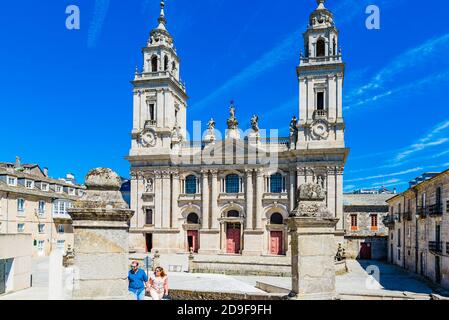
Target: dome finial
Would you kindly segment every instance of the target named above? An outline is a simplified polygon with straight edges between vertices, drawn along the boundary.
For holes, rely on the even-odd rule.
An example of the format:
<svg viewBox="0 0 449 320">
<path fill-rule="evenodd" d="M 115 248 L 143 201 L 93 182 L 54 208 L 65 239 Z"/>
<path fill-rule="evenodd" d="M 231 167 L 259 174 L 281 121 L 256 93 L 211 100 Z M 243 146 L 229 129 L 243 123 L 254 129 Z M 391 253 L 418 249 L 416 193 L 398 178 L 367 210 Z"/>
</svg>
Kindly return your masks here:
<svg viewBox="0 0 449 320">
<path fill-rule="evenodd" d="M 317 0 L 318 8 L 317 8 L 318 10 L 323 9 L 325 9 L 325 6 L 324 5 L 326 0 Z"/>
<path fill-rule="evenodd" d="M 161 29 L 165 29 L 166 23 L 165 13 L 164 11 L 165 5 L 165 1 L 163 0 L 161 0 L 160 5 L 161 9 L 160 16 L 158 20 L 159 24 L 158 28 Z"/>
</svg>

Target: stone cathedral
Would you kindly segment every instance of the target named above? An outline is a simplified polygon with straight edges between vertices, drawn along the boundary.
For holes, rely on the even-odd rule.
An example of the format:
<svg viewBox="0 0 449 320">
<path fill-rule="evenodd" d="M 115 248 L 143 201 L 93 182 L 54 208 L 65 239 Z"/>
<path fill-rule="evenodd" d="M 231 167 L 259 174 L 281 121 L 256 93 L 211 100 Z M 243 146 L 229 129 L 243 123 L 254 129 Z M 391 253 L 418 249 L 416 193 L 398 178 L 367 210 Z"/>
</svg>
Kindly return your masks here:
<svg viewBox="0 0 449 320">
<path fill-rule="evenodd" d="M 308 183 L 320 184 L 326 195 L 326 205 L 339 220 L 337 227 L 338 241 L 343 242 L 345 223 L 343 216 L 343 172 L 348 153 L 344 140 L 345 124 L 342 111 L 342 94 L 345 66 L 343 62 L 333 15 L 325 6 L 325 0 L 317 0 L 318 6 L 311 14 L 307 29 L 304 34 L 304 50 L 296 68 L 299 87 L 299 116 L 285 121 L 290 124 L 290 136 L 283 138 L 268 138 L 261 135 L 256 114 L 251 120 L 251 128 L 240 128 L 236 107 L 231 103 L 226 133 L 221 136 L 215 129 L 215 122 L 212 118 L 201 141 L 187 141 L 187 89 L 180 79 L 180 60 L 174 45 L 174 40 L 168 30 L 163 0 L 157 28 L 152 30 L 147 45 L 142 49 L 144 61 L 142 70 L 137 69 L 133 82 L 133 117 L 132 146 L 128 157 L 131 167 L 131 209 L 136 212 L 131 222 L 130 249 L 137 252 L 186 253 L 191 251 L 208 255 L 220 254 L 262 256 L 288 256 L 289 235 L 284 221 L 298 204 L 298 187 Z"/>
</svg>

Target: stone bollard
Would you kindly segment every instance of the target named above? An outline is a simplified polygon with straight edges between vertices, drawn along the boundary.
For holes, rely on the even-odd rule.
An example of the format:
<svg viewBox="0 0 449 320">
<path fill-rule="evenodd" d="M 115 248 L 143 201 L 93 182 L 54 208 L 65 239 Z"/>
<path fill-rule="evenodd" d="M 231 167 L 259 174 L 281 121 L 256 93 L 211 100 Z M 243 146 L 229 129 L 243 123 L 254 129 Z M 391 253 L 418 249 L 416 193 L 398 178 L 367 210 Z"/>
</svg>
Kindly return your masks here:
<svg viewBox="0 0 449 320">
<path fill-rule="evenodd" d="M 76 201 L 73 208 L 68 211 L 73 220 L 74 236 L 74 267 L 77 271 L 72 298 L 78 300 L 85 299 L 105 299 L 112 300 L 129 299 L 127 275 L 129 270 L 129 223 L 134 211 L 129 209 L 120 192 L 121 180 L 117 174 L 109 169 L 99 168 L 88 173 L 85 179 L 86 191 L 82 198 Z"/>
<path fill-rule="evenodd" d="M 289 296 L 296 299 L 303 300 L 331 300 L 337 297 L 335 285 L 335 227 L 339 219 L 334 218 L 324 204 L 325 194 L 320 185 L 316 184 L 306 184 L 299 187 L 299 200 L 296 208 L 287 220 L 287 223 L 291 237 L 292 273 L 292 292 Z"/>
</svg>

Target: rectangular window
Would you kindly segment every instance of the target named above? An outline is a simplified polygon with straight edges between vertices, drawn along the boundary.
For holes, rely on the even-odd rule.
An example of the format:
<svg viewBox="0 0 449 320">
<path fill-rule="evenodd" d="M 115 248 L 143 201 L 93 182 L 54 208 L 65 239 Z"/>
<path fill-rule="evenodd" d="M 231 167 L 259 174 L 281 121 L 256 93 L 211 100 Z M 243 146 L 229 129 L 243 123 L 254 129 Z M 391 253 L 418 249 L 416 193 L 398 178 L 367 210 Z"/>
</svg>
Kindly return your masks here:
<svg viewBox="0 0 449 320">
<path fill-rule="evenodd" d="M 38 227 L 38 231 L 40 234 L 44 234 L 45 232 L 45 224 L 39 224 Z"/>
<path fill-rule="evenodd" d="M 63 224 L 59 224 L 61 225 L 58 225 L 58 233 L 63 234 L 65 233 L 65 228 Z"/>
<path fill-rule="evenodd" d="M 399 248 L 397 251 L 397 260 L 400 261 L 401 259 L 401 251 Z"/>
<path fill-rule="evenodd" d="M 449 199 L 446 203 L 446 212 L 449 213 Z"/>
<path fill-rule="evenodd" d="M 28 189 L 33 189 L 34 187 L 34 182 L 30 180 L 26 180 L 25 183 L 25 187 Z"/>
<path fill-rule="evenodd" d="M 10 186 L 16 186 L 17 184 L 17 179 L 13 177 L 8 177 L 7 180 L 7 184 Z"/>
<path fill-rule="evenodd" d="M 45 201 L 39 201 L 39 203 L 38 212 L 40 216 L 44 215 L 45 211 Z"/>
<path fill-rule="evenodd" d="M 352 214 L 351 217 L 351 231 L 357 231 L 358 229 L 358 216 L 356 214 Z"/>
<path fill-rule="evenodd" d="M 317 92 L 317 110 L 324 110 L 324 92 Z"/>
<path fill-rule="evenodd" d="M 401 222 L 402 216 L 402 208 L 401 203 L 399 203 L 398 208 L 398 221 Z"/>
<path fill-rule="evenodd" d="M 62 193 L 63 189 L 62 186 L 56 185 L 55 188 L 55 192 L 58 193 Z"/>
<path fill-rule="evenodd" d="M 397 247 L 401 247 L 401 229 L 398 229 L 397 232 L 398 239 L 397 242 Z"/>
<path fill-rule="evenodd" d="M 25 200 L 23 199 L 18 199 L 17 202 L 17 209 L 19 213 L 23 213 L 25 209 Z"/>
<path fill-rule="evenodd" d="M 17 231 L 18 233 L 22 233 L 25 232 L 25 224 L 21 223 L 17 225 Z"/>
<path fill-rule="evenodd" d="M 43 252 L 44 251 L 45 241 L 41 240 L 39 240 L 38 243 L 38 250 L 39 252 Z"/>
<path fill-rule="evenodd" d="M 150 121 L 155 121 L 155 106 L 154 104 L 150 104 L 149 107 L 149 113 Z"/>
<path fill-rule="evenodd" d="M 75 195 L 75 189 L 73 188 L 69 188 L 68 191 L 69 195 Z"/>
<path fill-rule="evenodd" d="M 371 230 L 374 231 L 378 231 L 378 216 L 377 214 L 373 214 L 372 216 L 371 214 Z"/>
</svg>

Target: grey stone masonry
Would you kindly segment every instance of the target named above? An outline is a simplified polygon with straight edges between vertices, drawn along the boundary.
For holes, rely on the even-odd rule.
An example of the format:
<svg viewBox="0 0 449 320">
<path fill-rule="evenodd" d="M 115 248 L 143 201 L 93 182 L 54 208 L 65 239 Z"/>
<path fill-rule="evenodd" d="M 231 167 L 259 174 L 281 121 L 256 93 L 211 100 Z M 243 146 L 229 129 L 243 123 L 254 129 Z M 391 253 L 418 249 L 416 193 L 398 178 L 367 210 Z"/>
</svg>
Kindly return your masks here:
<svg viewBox="0 0 449 320">
<path fill-rule="evenodd" d="M 84 196 L 74 204 L 74 208 L 70 209 L 69 213 L 73 220 L 74 234 L 74 267 L 78 270 L 73 293 L 73 299 L 129 299 L 127 276 L 128 271 L 129 239 L 129 222 L 134 213 L 129 209 L 120 192 L 120 177 L 110 169 L 101 168 L 92 170 L 86 177 L 85 182 L 87 190 Z"/>
<path fill-rule="evenodd" d="M 300 186 L 297 207 L 291 214 L 287 222 L 291 240 L 292 270 L 292 293 L 296 295 L 294 298 L 304 300 L 330 300 L 336 298 L 335 273 L 335 229 L 338 219 L 332 216 L 326 207 L 324 201 L 324 192 L 319 184 L 306 184 Z"/>
</svg>

